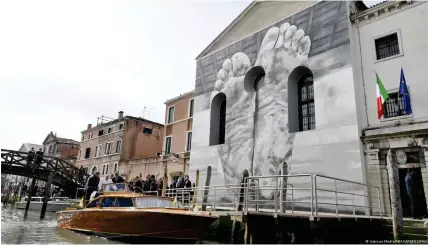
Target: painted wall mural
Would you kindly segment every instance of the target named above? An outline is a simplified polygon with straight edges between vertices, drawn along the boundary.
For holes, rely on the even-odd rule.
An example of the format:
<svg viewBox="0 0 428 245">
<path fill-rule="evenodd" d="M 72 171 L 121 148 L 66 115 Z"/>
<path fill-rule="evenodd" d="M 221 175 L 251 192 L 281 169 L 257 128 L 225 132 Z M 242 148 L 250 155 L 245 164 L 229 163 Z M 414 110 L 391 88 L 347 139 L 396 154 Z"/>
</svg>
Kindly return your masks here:
<svg viewBox="0 0 428 245">
<path fill-rule="evenodd" d="M 229 59 L 225 60 L 217 75 L 218 79 L 215 84 L 214 90 L 211 95 L 211 99 L 219 92 L 226 94 L 227 102 L 226 143 L 217 149 L 225 172 L 225 180 L 227 184 L 236 183 L 236 177 L 240 175 L 236 170 L 250 167 L 252 175 L 271 175 L 278 174 L 280 163 L 287 160 L 291 153 L 294 135 L 289 133 L 288 124 L 288 107 L 287 84 L 291 72 L 298 66 L 305 65 L 308 58 L 311 42 L 309 37 L 304 35 L 304 31 L 288 23 L 284 23 L 279 27 L 273 27 L 268 30 L 262 42 L 255 66 L 260 66 L 264 68 L 265 77 L 258 85 L 258 89 L 253 93 L 244 91 L 244 78 L 251 67 L 251 63 L 247 55 L 242 52 L 238 52 Z"/>
<path fill-rule="evenodd" d="M 190 173 L 193 177 L 197 169 L 200 170 L 200 183 L 204 183 L 204 174 L 207 166 L 213 167 L 211 184 L 235 184 L 239 182 L 243 169 L 249 169 L 250 175 L 261 176 L 280 174 L 282 162 L 287 162 L 289 173 L 318 173 L 361 182 L 365 180 L 361 160 L 361 146 L 359 141 L 354 93 L 348 26 L 347 2 L 320 2 L 288 18 L 225 48 L 198 60 L 196 84 L 195 112 L 193 122 L 193 132 Z M 313 88 L 314 106 L 309 106 L 307 113 L 315 113 L 315 129 L 296 133 L 294 122 L 298 122 L 297 101 L 297 82 L 299 75 L 310 72 L 313 77 Z M 213 99 L 223 92 L 226 98 L 225 144 L 211 145 L 210 140 L 212 120 L 211 108 Z M 289 179 L 288 182 L 305 187 L 310 185 L 308 179 Z M 363 188 L 342 183 L 339 188 L 361 192 Z M 294 200 L 307 200 L 311 197 L 308 193 L 295 195 Z M 264 198 L 273 199 L 273 193 L 270 189 L 260 192 Z M 260 182 L 261 188 L 273 185 L 273 178 Z M 320 181 L 319 186 L 332 186 L 331 180 Z M 350 203 L 352 197 L 342 196 L 341 200 Z M 332 195 L 326 194 L 319 197 L 328 200 Z M 361 199 L 353 201 L 360 204 L 365 202 Z"/>
</svg>

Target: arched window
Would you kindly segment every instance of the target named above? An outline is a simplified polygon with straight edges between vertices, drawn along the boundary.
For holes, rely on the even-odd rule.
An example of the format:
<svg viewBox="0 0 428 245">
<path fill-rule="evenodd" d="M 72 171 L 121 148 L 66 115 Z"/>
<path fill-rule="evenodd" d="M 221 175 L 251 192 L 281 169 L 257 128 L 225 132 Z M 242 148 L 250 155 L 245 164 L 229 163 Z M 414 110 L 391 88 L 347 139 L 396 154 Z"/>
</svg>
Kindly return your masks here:
<svg viewBox="0 0 428 245">
<path fill-rule="evenodd" d="M 288 114 L 289 118 L 288 123 L 290 133 L 301 131 L 311 130 L 315 129 L 315 114 L 314 97 L 313 74 L 311 70 L 307 67 L 303 66 L 299 66 L 293 70 L 289 77 L 288 84 Z"/>
<path fill-rule="evenodd" d="M 300 78 L 298 82 L 298 95 L 299 117 L 299 131 L 303 131 L 315 129 L 315 113 L 314 98 L 313 75 L 306 73 L 308 74 L 303 74 Z"/>
<path fill-rule="evenodd" d="M 258 91 L 263 84 L 264 83 L 265 71 L 263 67 L 261 66 L 255 66 L 250 69 L 246 74 L 244 80 L 244 89 L 249 93 L 255 92 Z"/>
<path fill-rule="evenodd" d="M 226 115 L 226 97 L 224 93 L 219 93 L 212 99 L 211 106 L 210 130 L 210 145 L 214 145 L 223 144 L 225 143 L 225 137 Z"/>
</svg>

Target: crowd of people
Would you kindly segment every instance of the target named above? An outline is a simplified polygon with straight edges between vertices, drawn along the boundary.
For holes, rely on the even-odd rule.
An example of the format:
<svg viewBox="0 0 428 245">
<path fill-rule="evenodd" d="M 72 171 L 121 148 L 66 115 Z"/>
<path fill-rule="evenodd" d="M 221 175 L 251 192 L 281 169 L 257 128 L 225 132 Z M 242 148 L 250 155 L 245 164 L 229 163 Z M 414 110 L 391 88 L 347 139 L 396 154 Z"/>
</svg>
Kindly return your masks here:
<svg viewBox="0 0 428 245">
<path fill-rule="evenodd" d="M 161 177 L 156 180 L 155 175 L 147 174 L 145 179 L 142 179 L 142 175 L 134 177 L 130 181 L 126 182 L 118 173 L 107 175 L 101 181 L 100 177 L 100 173 L 96 172 L 88 178 L 85 188 L 86 190 L 85 196 L 85 200 L 89 200 L 93 192 L 104 191 L 108 189 L 118 189 L 123 188 L 118 185 L 110 185 L 115 184 L 124 183 L 127 185 L 129 190 L 138 193 L 143 193 L 147 195 L 152 195 L 161 196 L 163 193 L 163 189 L 164 181 Z M 167 190 L 165 194 L 168 196 L 173 196 L 176 194 L 181 194 L 176 190 L 181 189 L 194 187 L 191 182 L 188 175 L 180 175 L 170 186 L 166 188 Z M 188 197 L 185 199 L 189 200 L 189 197 L 194 195 L 191 191 L 182 194 Z"/>
</svg>

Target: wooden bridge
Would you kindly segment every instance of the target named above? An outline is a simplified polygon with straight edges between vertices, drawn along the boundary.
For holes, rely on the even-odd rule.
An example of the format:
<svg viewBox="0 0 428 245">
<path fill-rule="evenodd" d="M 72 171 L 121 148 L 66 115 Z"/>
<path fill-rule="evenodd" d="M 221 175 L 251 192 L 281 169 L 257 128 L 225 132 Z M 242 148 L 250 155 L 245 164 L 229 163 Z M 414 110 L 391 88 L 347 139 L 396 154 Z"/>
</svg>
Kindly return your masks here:
<svg viewBox="0 0 428 245">
<path fill-rule="evenodd" d="M 79 169 L 72 164 L 59 158 L 47 156 L 43 156 L 41 162 L 36 167 L 35 162 L 35 155 L 33 161 L 29 161 L 29 153 L 3 149 L 1 151 L 1 174 L 9 174 L 27 177 L 48 182 L 50 174 L 53 173 L 52 180 L 52 184 L 56 185 L 66 190 L 74 189 L 84 186 L 88 177 L 86 173 L 83 175 L 79 173 Z"/>
</svg>

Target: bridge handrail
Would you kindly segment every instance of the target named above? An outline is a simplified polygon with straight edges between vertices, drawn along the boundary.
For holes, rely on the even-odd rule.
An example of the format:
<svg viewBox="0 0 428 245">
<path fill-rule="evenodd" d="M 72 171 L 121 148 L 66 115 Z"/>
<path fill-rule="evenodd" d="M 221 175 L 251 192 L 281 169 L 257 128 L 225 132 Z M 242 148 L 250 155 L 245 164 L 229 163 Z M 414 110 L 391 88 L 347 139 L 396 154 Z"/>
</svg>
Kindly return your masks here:
<svg viewBox="0 0 428 245">
<path fill-rule="evenodd" d="M 52 171 L 56 174 L 64 177 L 75 183 L 79 183 L 81 186 L 84 185 L 88 175 L 85 173 L 82 181 L 80 178 L 80 174 L 79 169 L 72 164 L 62 159 L 52 156 L 47 156 L 43 155 L 40 163 L 36 166 L 35 163 L 37 156 L 35 153 L 32 162 L 28 161 L 29 152 L 16 151 L 14 150 L 1 149 L 2 165 L 16 166 L 20 166 L 29 168 L 33 168 L 37 167 L 38 170 Z"/>
</svg>

